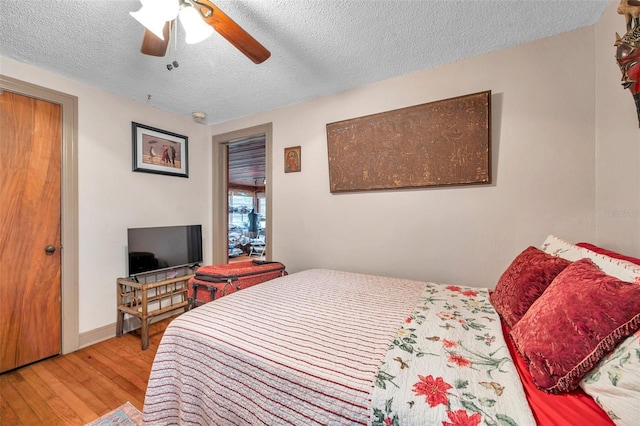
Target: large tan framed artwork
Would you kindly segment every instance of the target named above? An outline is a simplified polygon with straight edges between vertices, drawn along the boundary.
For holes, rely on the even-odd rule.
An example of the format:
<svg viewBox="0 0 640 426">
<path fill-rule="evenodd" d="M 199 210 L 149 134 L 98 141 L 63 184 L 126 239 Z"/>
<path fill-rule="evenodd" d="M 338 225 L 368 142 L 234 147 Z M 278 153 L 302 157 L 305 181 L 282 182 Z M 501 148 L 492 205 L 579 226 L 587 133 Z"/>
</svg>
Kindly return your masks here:
<svg viewBox="0 0 640 426">
<path fill-rule="evenodd" d="M 491 90 L 423 104 L 343 121 L 327 124 L 327 135 L 330 187 L 331 193 L 455 185 L 491 184 L 490 120 L 491 114 Z"/>
</svg>

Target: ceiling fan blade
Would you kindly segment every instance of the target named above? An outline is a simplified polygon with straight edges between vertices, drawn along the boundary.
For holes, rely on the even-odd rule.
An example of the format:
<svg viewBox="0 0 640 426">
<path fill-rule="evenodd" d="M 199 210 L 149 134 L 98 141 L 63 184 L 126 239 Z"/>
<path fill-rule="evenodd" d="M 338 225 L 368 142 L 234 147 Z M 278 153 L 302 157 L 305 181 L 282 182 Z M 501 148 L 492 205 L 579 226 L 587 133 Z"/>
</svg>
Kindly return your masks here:
<svg viewBox="0 0 640 426">
<path fill-rule="evenodd" d="M 167 48 L 169 42 L 170 32 L 170 23 L 166 21 L 163 31 L 164 41 L 159 38 L 152 32 L 145 28 L 141 49 L 141 52 L 144 54 L 161 57 L 165 56 Z"/>
<path fill-rule="evenodd" d="M 270 57 L 271 53 L 261 44 L 221 10 L 208 0 L 193 0 L 193 2 L 199 5 L 205 21 L 209 25 L 240 51 L 255 63 L 260 64 Z"/>
</svg>

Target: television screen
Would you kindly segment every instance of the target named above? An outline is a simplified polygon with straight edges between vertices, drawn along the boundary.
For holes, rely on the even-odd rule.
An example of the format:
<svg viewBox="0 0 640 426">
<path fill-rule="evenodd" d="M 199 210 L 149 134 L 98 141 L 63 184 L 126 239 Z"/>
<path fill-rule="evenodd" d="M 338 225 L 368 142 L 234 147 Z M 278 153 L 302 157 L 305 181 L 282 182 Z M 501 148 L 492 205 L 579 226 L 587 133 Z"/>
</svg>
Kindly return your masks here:
<svg viewBox="0 0 640 426">
<path fill-rule="evenodd" d="M 203 262 L 201 225 L 187 225 L 185 226 L 177 226 L 134 228 L 128 229 L 128 248 L 129 276 L 133 276 L 154 271 L 201 263 Z"/>
</svg>

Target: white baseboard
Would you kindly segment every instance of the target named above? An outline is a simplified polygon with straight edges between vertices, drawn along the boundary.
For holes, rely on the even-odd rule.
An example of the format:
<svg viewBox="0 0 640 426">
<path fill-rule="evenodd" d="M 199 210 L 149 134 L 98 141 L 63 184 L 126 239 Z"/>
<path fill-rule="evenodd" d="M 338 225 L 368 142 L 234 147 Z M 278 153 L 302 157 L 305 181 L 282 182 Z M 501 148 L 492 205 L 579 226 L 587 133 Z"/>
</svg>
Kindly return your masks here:
<svg viewBox="0 0 640 426">
<path fill-rule="evenodd" d="M 78 349 L 80 349 L 105 340 L 112 338 L 116 336 L 116 323 L 114 323 L 79 334 L 79 345 Z M 124 320 L 124 333 L 140 327 L 140 322 L 136 317 L 131 317 Z"/>
<path fill-rule="evenodd" d="M 116 323 L 114 323 L 79 334 L 79 344 L 78 349 L 80 349 L 108 339 L 116 337 Z M 124 334 L 142 327 L 139 319 L 129 315 L 124 321 L 123 328 Z M 177 315 L 173 312 L 169 312 L 167 313 L 153 318 L 152 323 Z"/>
</svg>

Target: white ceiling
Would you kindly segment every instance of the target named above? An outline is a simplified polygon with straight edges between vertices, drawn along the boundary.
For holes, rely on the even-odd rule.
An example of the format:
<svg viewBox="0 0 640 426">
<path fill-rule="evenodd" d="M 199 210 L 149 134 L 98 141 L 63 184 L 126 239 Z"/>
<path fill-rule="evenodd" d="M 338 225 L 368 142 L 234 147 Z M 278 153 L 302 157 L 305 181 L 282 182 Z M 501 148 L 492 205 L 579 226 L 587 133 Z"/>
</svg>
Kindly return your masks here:
<svg viewBox="0 0 640 426">
<path fill-rule="evenodd" d="M 139 0 L 0 0 L 0 54 L 178 114 L 191 117 L 193 110 L 207 113 L 206 123 L 214 124 L 333 93 L 350 88 L 500 49 L 594 24 L 609 4 L 609 0 L 406 0 L 248 0 L 244 1 L 218 0 L 213 2 L 271 51 L 271 58 L 257 66 L 216 33 L 198 45 L 186 45 L 180 32 L 175 50 L 172 40 L 166 57 L 158 58 L 140 54 L 143 27 L 128 14 L 141 8 Z M 165 64 L 177 59 L 179 67 L 169 72 Z"/>
</svg>

